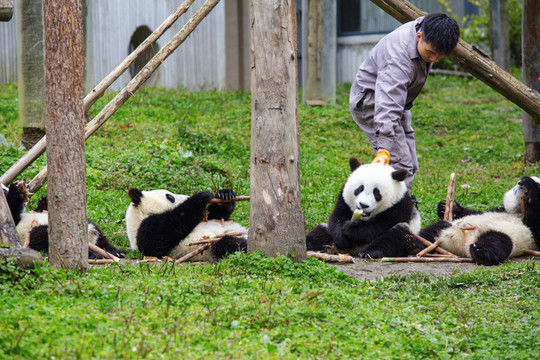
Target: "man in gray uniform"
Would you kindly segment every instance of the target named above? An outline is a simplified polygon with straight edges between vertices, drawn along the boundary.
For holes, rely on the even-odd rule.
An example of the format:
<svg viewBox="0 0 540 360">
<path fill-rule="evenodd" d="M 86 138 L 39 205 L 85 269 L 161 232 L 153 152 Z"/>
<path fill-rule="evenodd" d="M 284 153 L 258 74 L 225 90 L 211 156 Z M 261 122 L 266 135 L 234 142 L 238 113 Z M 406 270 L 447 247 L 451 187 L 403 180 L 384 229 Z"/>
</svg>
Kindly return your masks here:
<svg viewBox="0 0 540 360">
<path fill-rule="evenodd" d="M 380 40 L 359 68 L 350 91 L 350 110 L 354 120 L 364 132 L 376 154 L 374 161 L 409 170 L 409 175 L 405 181 L 410 195 L 412 195 L 412 185 L 414 174 L 418 169 L 416 153 L 414 131 L 411 125 L 412 119 L 410 110 L 414 100 L 422 90 L 433 62 L 450 53 L 456 47 L 460 34 L 459 26 L 455 20 L 442 13 L 430 13 L 425 16 L 404 24 Z"/>
</svg>

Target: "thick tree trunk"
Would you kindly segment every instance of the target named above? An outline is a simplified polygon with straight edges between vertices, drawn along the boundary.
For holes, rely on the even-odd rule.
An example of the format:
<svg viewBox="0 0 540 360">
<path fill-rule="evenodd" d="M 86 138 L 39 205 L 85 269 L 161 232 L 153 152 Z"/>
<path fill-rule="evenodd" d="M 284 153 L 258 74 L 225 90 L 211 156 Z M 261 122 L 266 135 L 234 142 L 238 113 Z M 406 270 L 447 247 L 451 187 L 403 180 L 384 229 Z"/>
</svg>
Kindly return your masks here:
<svg viewBox="0 0 540 360">
<path fill-rule="evenodd" d="M 523 0 L 522 11 L 522 56 L 523 60 L 522 75 L 522 80 L 524 84 L 540 92 L 540 41 L 540 3 L 536 0 Z M 526 148 L 525 160 L 531 163 L 536 163 L 540 161 L 540 123 L 536 122 L 528 113 L 523 112 L 523 135 Z"/>
<path fill-rule="evenodd" d="M 508 0 L 490 0 L 490 21 L 491 43 L 492 56 L 494 61 L 502 68 L 509 72 L 511 66 L 510 61 L 509 36 L 509 23 L 508 4 Z"/>
<path fill-rule="evenodd" d="M 252 69 L 252 100 L 250 221 L 248 244 L 248 251 L 260 250 L 269 256 L 281 255 L 293 255 L 296 262 L 306 259 L 305 232 L 304 218 L 301 208 L 299 170 L 299 146 L 297 77 L 296 14 L 296 1 L 278 0 L 250 0 Z"/>
<path fill-rule="evenodd" d="M 450 59 L 458 64 L 464 69 L 491 87 L 531 115 L 536 122 L 540 123 L 540 94 L 536 91 L 526 86 L 510 74 L 500 67 L 480 50 L 472 46 L 460 39 L 456 48 L 450 55 Z M 374 3 L 402 23 L 411 21 L 426 14 L 405 0 L 370 0 Z M 531 6 L 535 1 L 531 0 Z"/>
<path fill-rule="evenodd" d="M 16 230 L 12 215 L 5 197 L 4 192 L 0 187 L 0 244 L 5 245 L 11 245 L 16 247 L 20 246 L 19 236 Z"/>
<path fill-rule="evenodd" d="M 47 145 L 47 166 L 49 174 L 48 199 L 49 221 L 49 260 L 52 266 L 86 271 L 88 267 L 88 243 L 85 165 L 84 119 L 83 102 L 84 93 L 83 16 L 82 0 L 44 0 L 45 49 L 46 119 Z"/>
</svg>

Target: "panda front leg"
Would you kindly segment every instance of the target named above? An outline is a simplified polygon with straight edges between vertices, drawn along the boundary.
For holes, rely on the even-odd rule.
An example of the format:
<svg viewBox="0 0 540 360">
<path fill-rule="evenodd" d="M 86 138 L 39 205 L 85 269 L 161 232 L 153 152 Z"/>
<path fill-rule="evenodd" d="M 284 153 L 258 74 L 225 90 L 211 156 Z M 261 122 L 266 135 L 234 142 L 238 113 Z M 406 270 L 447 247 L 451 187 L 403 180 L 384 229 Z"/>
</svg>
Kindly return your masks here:
<svg viewBox="0 0 540 360">
<path fill-rule="evenodd" d="M 409 255 L 422 248 L 421 245 L 413 235 L 408 223 L 403 222 L 395 225 L 386 232 L 377 237 L 364 248 L 358 255 L 359 257 L 366 258 L 399 257 Z"/>
<path fill-rule="evenodd" d="M 229 201 L 225 202 L 215 203 L 209 205 L 207 209 L 208 211 L 208 219 L 221 220 L 222 219 L 226 221 L 230 220 L 230 217 L 234 210 L 236 205 L 234 201 Z M 214 194 L 214 199 L 227 200 L 231 200 L 236 198 L 236 194 L 233 190 L 229 189 L 222 189 Z"/>
<path fill-rule="evenodd" d="M 512 241 L 508 235 L 497 231 L 488 231 L 479 235 L 476 241 L 470 245 L 469 249 L 472 259 L 479 264 L 489 266 L 501 264 L 503 262 L 508 259 L 512 251 L 513 246 Z"/>
</svg>

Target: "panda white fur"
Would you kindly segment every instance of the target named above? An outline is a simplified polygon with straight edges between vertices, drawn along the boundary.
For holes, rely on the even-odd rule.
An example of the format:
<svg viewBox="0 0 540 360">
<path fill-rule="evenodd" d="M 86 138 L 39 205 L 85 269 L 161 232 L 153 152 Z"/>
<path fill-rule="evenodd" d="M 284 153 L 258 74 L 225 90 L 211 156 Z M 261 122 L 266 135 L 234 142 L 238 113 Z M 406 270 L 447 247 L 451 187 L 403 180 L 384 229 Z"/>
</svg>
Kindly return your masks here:
<svg viewBox="0 0 540 360">
<path fill-rule="evenodd" d="M 28 192 L 26 183 L 23 181 L 16 181 L 11 184 L 9 188 L 5 193 L 6 197 L 21 243 L 29 242 L 28 246 L 33 249 L 39 251 L 48 251 L 48 224 L 47 201 L 46 195 L 38 201 L 38 207 L 31 212 L 25 211 L 25 207 L 28 200 Z M 125 257 L 125 252 L 114 247 L 96 224 L 88 219 L 88 241 L 97 246 L 118 257 Z M 101 258 L 103 256 L 89 249 L 89 258 Z"/>
<path fill-rule="evenodd" d="M 424 228 L 419 235 L 431 241 L 442 239 L 441 247 L 459 256 L 472 258 L 476 263 L 487 265 L 497 265 L 512 257 L 522 255 L 522 249 L 528 249 L 537 250 L 540 246 L 540 179 L 536 177 L 523 177 L 514 187 L 505 193 L 503 201 L 504 208 L 492 210 L 484 213 L 466 208 L 454 202 L 453 222 L 439 221 Z M 440 202 L 438 210 L 439 217 L 444 213 L 444 202 Z"/>
<path fill-rule="evenodd" d="M 412 231 L 419 232 L 421 223 L 420 215 L 407 191 L 404 181 L 407 175 L 407 171 L 402 169 L 394 169 L 391 165 L 373 164 L 361 165 L 356 158 L 350 158 L 349 163 L 351 172 L 339 194 L 328 223 L 319 225 L 306 235 L 307 250 L 323 251 L 329 247 L 335 246 L 338 250 L 345 250 L 356 256 L 377 258 L 387 256 L 405 256 L 418 250 L 418 244 L 407 238 L 396 240 L 393 234 L 395 225 L 406 223 Z M 363 211 L 362 219 L 356 221 L 350 220 L 355 209 L 359 209 Z"/>
<path fill-rule="evenodd" d="M 191 196 L 174 194 L 166 190 L 141 191 L 137 188 L 131 188 L 128 192 L 131 202 L 126 213 L 126 224 L 128 237 L 132 248 L 140 251 L 146 256 L 179 258 L 196 249 L 196 246 L 188 246 L 193 241 L 222 236 L 221 240 L 211 245 L 210 250 L 202 253 L 191 259 L 193 261 L 216 261 L 222 258 L 228 253 L 239 251 L 246 251 L 247 245 L 245 237 L 226 235 L 241 232 L 247 233 L 247 229 L 240 224 L 230 221 L 230 216 L 235 207 L 235 202 L 214 203 L 207 206 L 210 200 L 214 198 L 229 200 L 236 196 L 232 190 L 220 190 L 214 195 L 209 191 L 199 192 Z M 204 221 L 206 216 L 209 221 Z"/>
</svg>

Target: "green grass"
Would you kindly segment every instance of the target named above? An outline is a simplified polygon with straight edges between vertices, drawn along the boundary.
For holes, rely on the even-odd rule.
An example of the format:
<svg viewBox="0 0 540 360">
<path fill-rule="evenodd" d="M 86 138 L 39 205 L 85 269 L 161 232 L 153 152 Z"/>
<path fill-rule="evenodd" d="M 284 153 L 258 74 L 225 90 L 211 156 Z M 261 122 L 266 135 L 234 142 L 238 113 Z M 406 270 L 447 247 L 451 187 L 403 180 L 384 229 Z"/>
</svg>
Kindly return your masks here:
<svg viewBox="0 0 540 360">
<path fill-rule="evenodd" d="M 397 359 L 442 358 L 502 359 L 533 358 L 540 343 L 540 271 L 539 264 L 528 261 L 440 277 L 418 274 L 369 282 L 350 278 L 333 267 L 313 259 L 298 265 L 283 257 L 269 258 L 258 254 L 237 254 L 219 263 L 200 266 L 163 264 L 117 265 L 95 267 L 85 274 L 53 269 L 47 264 L 34 270 L 20 270 L 9 262 L 0 262 L 0 358 L 108 358 L 276 358 L 393 358 Z M 166 188 L 174 192 L 188 194 L 201 190 L 231 187 L 240 195 L 249 195 L 250 123 L 250 94 L 239 92 L 203 92 L 142 88 L 86 143 L 88 213 L 117 247 L 128 248 L 124 217 L 129 201 L 126 190 L 134 186 L 144 189 Z M 462 204 L 482 210 L 501 205 L 503 193 L 523 175 L 540 175 L 540 170 L 523 162 L 524 148 L 520 125 L 521 110 L 477 80 L 433 76 L 412 108 L 420 167 L 413 186 L 425 226 L 436 219 L 436 204 L 445 198 L 448 176 L 455 170 L 457 175 L 456 199 Z M 348 113 L 348 86 L 339 86 L 336 106 L 299 107 L 302 206 L 308 231 L 319 222 L 326 222 L 342 185 L 348 174 L 348 157 L 354 156 L 367 163 L 374 158 L 365 138 Z M 5 172 L 25 151 L 21 148 L 16 85 L 0 85 L 0 133 L 8 140 L 8 146 L 0 146 L 0 173 Z M 239 203 L 233 218 L 249 227 L 249 203 Z M 46 162 L 44 156 L 29 167 L 18 179 L 31 180 Z M 108 94 L 93 107 L 93 116 L 115 95 Z M 32 198 L 30 206 L 47 190 L 43 188 Z M 130 250 L 128 257 L 138 258 L 141 254 Z"/>
</svg>

